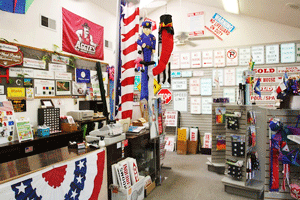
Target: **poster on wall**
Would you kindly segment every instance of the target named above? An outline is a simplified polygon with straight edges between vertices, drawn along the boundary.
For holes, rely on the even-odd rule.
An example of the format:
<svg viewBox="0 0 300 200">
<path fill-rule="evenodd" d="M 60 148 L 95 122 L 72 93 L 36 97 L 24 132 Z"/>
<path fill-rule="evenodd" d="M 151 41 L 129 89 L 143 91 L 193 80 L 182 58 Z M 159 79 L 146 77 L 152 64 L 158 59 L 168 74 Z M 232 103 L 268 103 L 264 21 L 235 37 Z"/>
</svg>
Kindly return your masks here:
<svg viewBox="0 0 300 200">
<path fill-rule="evenodd" d="M 279 63 L 279 45 L 277 44 L 273 45 L 266 45 L 266 64 L 270 64 Z"/>
<path fill-rule="evenodd" d="M 212 114 L 212 98 L 210 97 L 202 97 L 201 101 L 202 107 L 202 114 Z"/>
<path fill-rule="evenodd" d="M 225 67 L 225 51 L 223 50 L 215 50 L 214 53 L 214 67 Z"/>
<path fill-rule="evenodd" d="M 262 64 L 266 63 L 265 62 L 264 53 L 264 46 L 253 46 L 252 49 L 252 58 L 254 63 L 255 61 L 255 65 Z"/>
<path fill-rule="evenodd" d="M 29 58 L 24 58 L 23 61 L 23 67 L 26 67 L 40 69 L 46 69 L 46 62 L 42 60 L 38 60 Z"/>
<path fill-rule="evenodd" d="M 180 60 L 180 54 L 178 53 L 172 53 L 172 60 L 171 69 L 180 69 L 180 62 L 179 64 Z"/>
<path fill-rule="evenodd" d="M 173 80 L 172 81 L 172 90 L 187 90 L 187 79 L 175 79 Z"/>
<path fill-rule="evenodd" d="M 55 96 L 55 84 L 54 80 L 42 80 L 34 79 L 34 84 L 35 96 Z"/>
<path fill-rule="evenodd" d="M 202 66 L 205 67 L 212 67 L 213 65 L 213 51 L 202 51 Z"/>
<path fill-rule="evenodd" d="M 63 34 L 62 41 L 62 49 L 63 51 L 90 58 L 102 60 L 104 59 L 103 43 L 104 29 L 103 27 L 90 21 L 75 14 L 69 11 L 62 7 Z"/>
<path fill-rule="evenodd" d="M 208 96 L 212 95 L 212 79 L 208 78 L 202 78 L 201 81 L 200 86 L 201 84 L 201 95 L 204 96 Z"/>
<path fill-rule="evenodd" d="M 238 49 L 236 48 L 230 48 L 232 49 L 227 49 L 226 52 L 226 65 L 229 66 L 234 66 L 238 65 Z"/>
<path fill-rule="evenodd" d="M 225 68 L 224 71 L 224 85 L 227 86 L 234 86 L 236 84 L 235 81 L 235 68 Z"/>
<path fill-rule="evenodd" d="M 281 46 L 281 63 L 288 63 L 295 62 L 296 57 L 295 52 L 295 43 L 287 43 L 279 45 Z"/>
<path fill-rule="evenodd" d="M 250 48 L 240 48 L 239 51 L 239 65 L 247 65 L 248 67 L 249 63 L 251 57 Z"/>
<path fill-rule="evenodd" d="M 235 88 L 224 88 L 223 91 L 223 98 L 229 98 L 229 103 L 235 103 L 236 101 L 236 99 Z"/>
<path fill-rule="evenodd" d="M 236 85 L 239 85 L 239 83 L 243 83 L 245 82 L 243 76 L 243 72 L 249 69 L 247 68 L 249 67 L 240 67 L 236 68 Z"/>
<path fill-rule="evenodd" d="M 226 39 L 235 28 L 232 24 L 220 15 L 217 13 L 215 13 L 211 20 L 210 19 L 209 24 L 204 27 L 216 36 L 216 37 L 222 41 L 224 39 Z"/>
<path fill-rule="evenodd" d="M 173 96 L 174 110 L 178 111 L 187 112 L 187 92 L 173 92 Z"/>
<path fill-rule="evenodd" d="M 75 70 L 76 76 L 76 81 L 79 83 L 90 83 L 90 70 L 84 69 L 80 69 L 76 68 Z"/>
<path fill-rule="evenodd" d="M 192 52 L 191 55 L 191 68 L 200 68 L 201 66 L 201 51 L 197 51 L 199 52 Z"/>
<path fill-rule="evenodd" d="M 201 99 L 200 97 L 194 98 L 196 97 L 192 97 L 190 100 L 191 108 L 191 114 L 201 114 Z"/>
<path fill-rule="evenodd" d="M 190 91 L 189 90 L 190 94 L 191 95 L 200 95 L 200 79 L 198 78 L 192 78 L 188 81 L 190 81 L 189 85 Z"/>
<path fill-rule="evenodd" d="M 56 80 L 56 95 L 71 95 L 71 81 L 60 80 Z"/>
<path fill-rule="evenodd" d="M 182 53 L 181 56 L 180 63 L 181 69 L 186 69 L 190 68 L 190 53 Z"/>
<path fill-rule="evenodd" d="M 188 17 L 189 21 L 190 29 L 189 35 L 192 36 L 200 36 L 204 35 L 204 11 L 199 11 L 201 12 L 188 13 Z"/>
<path fill-rule="evenodd" d="M 224 84 L 224 69 L 213 69 L 213 85 L 215 88 L 216 84 L 216 79 L 217 81 L 216 77 L 217 79 L 216 75 L 218 75 L 219 86 L 223 86 Z"/>
<path fill-rule="evenodd" d="M 299 42 L 296 46 L 296 52 L 297 62 L 300 62 L 300 44 Z"/>
<path fill-rule="evenodd" d="M 12 102 L 13 108 L 15 112 L 26 112 L 26 100 L 12 100 Z"/>
</svg>

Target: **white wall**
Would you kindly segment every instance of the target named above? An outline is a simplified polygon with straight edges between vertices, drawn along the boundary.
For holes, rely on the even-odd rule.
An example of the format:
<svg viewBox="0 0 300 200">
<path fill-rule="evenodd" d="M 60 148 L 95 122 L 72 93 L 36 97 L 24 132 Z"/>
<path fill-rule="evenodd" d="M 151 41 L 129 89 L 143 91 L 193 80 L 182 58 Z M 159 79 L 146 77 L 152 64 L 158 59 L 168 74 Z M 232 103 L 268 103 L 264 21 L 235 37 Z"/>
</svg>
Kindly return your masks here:
<svg viewBox="0 0 300 200">
<path fill-rule="evenodd" d="M 62 45 L 62 7 L 63 7 L 70 11 L 91 21 L 104 27 L 104 39 L 111 41 L 115 44 L 116 30 L 116 17 L 95 4 L 87 0 L 35 0 L 32 4 L 28 11 L 25 15 L 16 14 L 0 11 L 0 38 L 4 38 L 11 42 L 15 39 L 21 44 L 39 48 L 44 48 L 49 50 L 53 50 L 53 44 L 58 45 L 61 49 Z M 37 110 L 40 106 L 40 99 L 36 99 L 32 101 L 27 101 L 27 112 L 21 113 L 16 113 L 16 118 L 24 117 L 29 118 L 35 127 L 37 124 Z M 65 99 L 60 99 L 62 104 L 58 106 L 58 99 L 53 99 L 53 102 L 56 106 L 61 108 L 61 115 L 66 115 L 67 111 L 72 110 L 78 110 L 78 104 L 74 105 L 74 99 L 63 98 Z M 53 31 L 39 26 L 39 22 L 40 14 L 57 21 L 57 31 Z M 115 55 L 113 50 L 104 49 L 104 62 L 108 63 L 111 65 L 115 65 Z"/>
<path fill-rule="evenodd" d="M 181 51 L 201 49 L 206 49 L 224 47 L 229 47 L 267 43 L 278 42 L 291 41 L 300 39 L 300 29 L 268 21 L 242 15 L 237 15 L 228 13 L 223 10 L 186 1 L 183 3 L 181 8 L 179 0 L 173 0 L 167 4 L 167 7 L 161 7 L 149 15 L 150 19 L 156 20 L 159 24 L 159 17 L 164 14 L 166 14 L 166 9 L 172 16 L 175 33 L 182 31 L 189 31 L 189 26 L 187 14 L 188 13 L 203 11 L 205 12 L 205 25 L 208 25 L 210 20 L 215 13 L 218 13 L 237 28 L 231 33 L 229 37 L 222 41 L 215 37 L 215 40 L 205 40 L 195 41 L 199 46 L 193 47 L 187 45 L 179 47 L 175 46 L 174 51 Z M 205 30 L 205 36 L 209 36 L 213 35 L 207 30 Z M 298 19 L 290 19 L 294 21 Z"/>
</svg>

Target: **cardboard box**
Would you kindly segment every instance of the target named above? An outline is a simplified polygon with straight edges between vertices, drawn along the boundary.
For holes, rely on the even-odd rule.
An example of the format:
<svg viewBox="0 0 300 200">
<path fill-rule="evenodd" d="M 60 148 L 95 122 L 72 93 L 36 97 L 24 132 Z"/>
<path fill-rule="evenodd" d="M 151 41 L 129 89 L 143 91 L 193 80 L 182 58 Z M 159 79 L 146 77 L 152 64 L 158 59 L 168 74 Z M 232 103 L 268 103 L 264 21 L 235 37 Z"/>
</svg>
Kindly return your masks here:
<svg viewBox="0 0 300 200">
<path fill-rule="evenodd" d="M 184 155 L 188 154 L 187 153 L 187 141 L 183 141 L 179 140 L 177 142 L 177 154 Z"/>
<path fill-rule="evenodd" d="M 197 154 L 198 150 L 198 141 L 188 141 L 187 146 L 187 150 L 188 154 Z"/>
<path fill-rule="evenodd" d="M 149 186 L 145 188 L 145 197 L 146 197 L 154 190 L 156 186 L 155 182 L 152 182 Z"/>
<path fill-rule="evenodd" d="M 131 199 L 138 200 L 143 200 L 145 195 L 145 185 L 144 176 L 140 176 L 139 178 L 139 182 L 138 182 L 134 184 L 130 187 L 127 189 L 119 188 L 117 193 L 114 193 L 111 191 L 112 200 L 133 200 Z"/>
</svg>

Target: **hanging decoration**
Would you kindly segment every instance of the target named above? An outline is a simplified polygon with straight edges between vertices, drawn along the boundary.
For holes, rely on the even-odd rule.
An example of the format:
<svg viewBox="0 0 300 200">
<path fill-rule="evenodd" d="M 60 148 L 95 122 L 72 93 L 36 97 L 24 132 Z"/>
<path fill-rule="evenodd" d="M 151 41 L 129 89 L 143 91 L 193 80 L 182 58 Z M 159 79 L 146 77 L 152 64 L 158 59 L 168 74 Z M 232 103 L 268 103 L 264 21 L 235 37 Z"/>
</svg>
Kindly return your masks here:
<svg viewBox="0 0 300 200">
<path fill-rule="evenodd" d="M 0 10 L 9 12 L 14 13 L 20 14 L 24 14 L 26 13 L 33 2 L 35 0 L 5 0 L 7 1 L 2 1 L 0 4 Z"/>
<path fill-rule="evenodd" d="M 113 120 L 114 104 L 114 75 L 115 67 L 113 66 L 107 66 L 107 71 L 109 78 L 109 93 L 110 111 L 111 115 L 110 116 L 110 120 Z"/>
</svg>

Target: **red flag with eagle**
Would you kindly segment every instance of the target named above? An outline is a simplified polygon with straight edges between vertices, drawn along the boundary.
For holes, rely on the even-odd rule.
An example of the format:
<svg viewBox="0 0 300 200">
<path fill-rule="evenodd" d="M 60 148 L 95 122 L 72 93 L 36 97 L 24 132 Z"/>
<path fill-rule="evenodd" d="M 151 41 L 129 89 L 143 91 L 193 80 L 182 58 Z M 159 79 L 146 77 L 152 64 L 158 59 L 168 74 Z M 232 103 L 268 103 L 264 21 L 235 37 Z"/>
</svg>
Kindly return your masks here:
<svg viewBox="0 0 300 200">
<path fill-rule="evenodd" d="M 121 119 L 132 118 L 133 106 L 134 81 L 135 75 L 135 64 L 134 62 L 138 55 L 137 50 L 137 44 L 139 29 L 139 9 L 138 5 L 131 2 L 126 2 L 123 0 L 121 1 L 120 26 L 120 41 L 119 50 L 120 48 L 119 56 L 118 73 L 116 89 L 116 108 L 115 113 L 117 118 Z"/>
<path fill-rule="evenodd" d="M 0 193 L 1 199 L 12 200 L 39 199 L 46 200 L 74 199 L 81 200 L 97 200 L 100 193 L 103 180 L 103 175 L 105 164 L 105 150 L 101 149 L 78 158 L 56 166 L 52 166 L 37 172 L 28 175 L 21 178 L 4 183 L 0 185 Z"/>
</svg>

